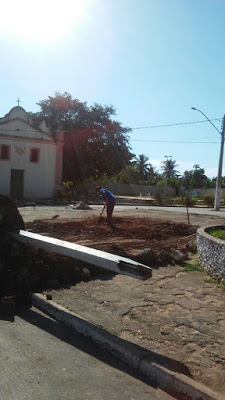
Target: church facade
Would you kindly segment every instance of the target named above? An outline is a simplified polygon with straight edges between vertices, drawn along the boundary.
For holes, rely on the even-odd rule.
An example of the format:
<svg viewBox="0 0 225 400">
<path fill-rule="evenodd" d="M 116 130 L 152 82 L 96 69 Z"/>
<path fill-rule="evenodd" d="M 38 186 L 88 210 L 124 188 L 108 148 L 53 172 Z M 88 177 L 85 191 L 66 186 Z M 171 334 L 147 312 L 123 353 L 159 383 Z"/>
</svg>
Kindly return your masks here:
<svg viewBox="0 0 225 400">
<path fill-rule="evenodd" d="M 44 121 L 39 125 L 38 129 L 33 126 L 32 120 L 26 111 L 21 106 L 16 106 L 10 110 L 10 112 L 0 119 L 0 194 L 10 196 L 17 199 L 49 199 L 53 198 L 55 192 L 62 182 L 63 141 L 63 132 L 58 132 L 54 135 L 48 130 Z"/>
</svg>

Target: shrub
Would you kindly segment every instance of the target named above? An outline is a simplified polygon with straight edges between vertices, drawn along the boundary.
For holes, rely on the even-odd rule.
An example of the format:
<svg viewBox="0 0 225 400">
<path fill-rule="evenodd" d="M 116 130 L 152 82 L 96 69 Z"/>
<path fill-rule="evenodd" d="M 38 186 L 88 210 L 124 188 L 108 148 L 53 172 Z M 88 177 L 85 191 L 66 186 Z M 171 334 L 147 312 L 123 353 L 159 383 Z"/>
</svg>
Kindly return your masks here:
<svg viewBox="0 0 225 400">
<path fill-rule="evenodd" d="M 154 196 L 156 200 L 158 203 L 158 204 L 162 204 L 163 202 L 163 192 L 162 190 L 158 190 L 155 194 Z"/>
<path fill-rule="evenodd" d="M 184 198 L 184 204 L 189 207 L 193 207 L 196 203 L 196 201 L 194 197 L 186 196 Z"/>
<path fill-rule="evenodd" d="M 64 198 L 69 199 L 71 199 L 73 197 L 74 191 L 73 183 L 72 181 L 68 181 L 66 182 L 62 182 L 62 187 L 64 195 Z"/>
<path fill-rule="evenodd" d="M 204 205 L 205 203 L 208 207 L 212 207 L 214 204 L 214 195 L 210 194 L 207 194 L 203 196 L 203 197 Z"/>
</svg>

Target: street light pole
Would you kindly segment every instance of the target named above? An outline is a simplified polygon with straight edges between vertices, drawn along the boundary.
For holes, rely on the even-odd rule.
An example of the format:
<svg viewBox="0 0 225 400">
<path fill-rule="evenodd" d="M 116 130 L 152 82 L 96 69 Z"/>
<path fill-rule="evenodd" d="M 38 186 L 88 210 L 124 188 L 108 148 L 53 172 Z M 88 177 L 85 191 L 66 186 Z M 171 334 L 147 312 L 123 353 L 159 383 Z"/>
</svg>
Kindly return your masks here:
<svg viewBox="0 0 225 400">
<path fill-rule="evenodd" d="M 223 158 L 224 146 L 224 142 L 225 124 L 225 115 L 224 115 L 222 128 L 221 137 L 220 155 L 219 159 L 218 172 L 216 184 L 215 200 L 214 205 L 214 210 L 219 211 L 220 209 L 220 196 L 221 188 L 222 172 Z"/>
<path fill-rule="evenodd" d="M 220 197 L 221 187 L 222 173 L 223 159 L 224 145 L 225 125 L 225 114 L 223 120 L 222 131 L 220 132 L 217 128 L 207 116 L 200 110 L 194 107 L 191 107 L 192 110 L 195 110 L 200 112 L 211 124 L 219 133 L 221 136 L 220 156 L 219 159 L 218 172 L 216 184 L 215 198 L 214 203 L 214 210 L 219 211 L 220 209 Z"/>
</svg>

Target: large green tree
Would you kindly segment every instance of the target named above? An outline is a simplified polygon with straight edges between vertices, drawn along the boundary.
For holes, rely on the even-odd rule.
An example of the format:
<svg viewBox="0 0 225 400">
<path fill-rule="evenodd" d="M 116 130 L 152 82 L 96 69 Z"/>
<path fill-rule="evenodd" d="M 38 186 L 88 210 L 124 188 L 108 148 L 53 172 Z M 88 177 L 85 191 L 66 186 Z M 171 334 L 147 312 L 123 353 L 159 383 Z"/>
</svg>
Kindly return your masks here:
<svg viewBox="0 0 225 400">
<path fill-rule="evenodd" d="M 129 143 L 129 135 L 130 129 L 121 125 L 122 124 L 114 119 L 116 112 L 114 106 L 104 106 L 97 104 L 90 106 L 86 103 L 73 98 L 68 92 L 63 93 L 56 92 L 55 96 L 42 100 L 37 103 L 40 107 L 40 112 L 32 115 L 33 119 L 36 124 L 41 120 L 45 119 L 47 124 L 51 131 L 55 131 L 60 128 L 65 132 L 63 175 L 64 180 L 82 181 L 90 178 L 95 179 L 105 176 L 111 177 L 121 171 L 125 166 L 129 164 L 134 155 L 131 153 Z"/>
<path fill-rule="evenodd" d="M 182 177 L 182 181 L 183 185 L 187 188 L 205 188 L 210 187 L 211 182 L 209 178 L 205 175 L 205 170 L 202 168 L 197 164 L 196 163 L 193 167 L 193 169 L 188 171 L 188 170 L 185 171 Z"/>
</svg>

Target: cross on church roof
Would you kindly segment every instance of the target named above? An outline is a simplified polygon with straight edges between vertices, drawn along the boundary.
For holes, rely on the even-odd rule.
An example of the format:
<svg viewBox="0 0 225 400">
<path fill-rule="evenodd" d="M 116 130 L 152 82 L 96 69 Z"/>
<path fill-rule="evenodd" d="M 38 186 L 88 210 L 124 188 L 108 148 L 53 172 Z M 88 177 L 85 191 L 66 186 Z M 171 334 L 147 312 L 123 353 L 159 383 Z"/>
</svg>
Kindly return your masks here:
<svg viewBox="0 0 225 400">
<path fill-rule="evenodd" d="M 16 100 L 18 103 L 18 107 L 20 102 L 21 102 L 19 98 Z"/>
</svg>

